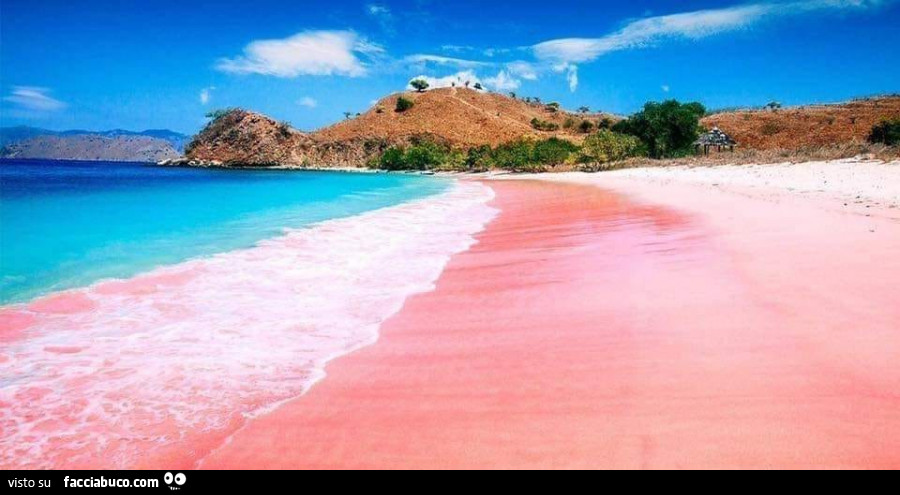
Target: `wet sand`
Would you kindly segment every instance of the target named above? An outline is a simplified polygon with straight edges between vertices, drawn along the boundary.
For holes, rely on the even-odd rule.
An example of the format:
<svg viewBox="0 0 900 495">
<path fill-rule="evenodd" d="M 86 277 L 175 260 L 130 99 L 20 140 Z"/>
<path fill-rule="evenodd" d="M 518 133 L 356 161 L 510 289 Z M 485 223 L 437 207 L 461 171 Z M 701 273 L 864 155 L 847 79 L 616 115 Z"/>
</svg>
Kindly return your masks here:
<svg viewBox="0 0 900 495">
<path fill-rule="evenodd" d="M 896 286 L 900 276 L 900 223 L 886 216 L 836 211 L 806 199 L 774 200 L 683 184 L 663 184 L 621 177 L 594 185 L 531 181 L 490 181 L 500 213 L 469 251 L 454 256 L 432 292 L 409 297 L 401 311 L 382 326 L 378 343 L 329 364 L 326 377 L 305 395 L 252 422 L 201 463 L 204 468 L 899 468 L 900 464 L 900 310 Z"/>
</svg>

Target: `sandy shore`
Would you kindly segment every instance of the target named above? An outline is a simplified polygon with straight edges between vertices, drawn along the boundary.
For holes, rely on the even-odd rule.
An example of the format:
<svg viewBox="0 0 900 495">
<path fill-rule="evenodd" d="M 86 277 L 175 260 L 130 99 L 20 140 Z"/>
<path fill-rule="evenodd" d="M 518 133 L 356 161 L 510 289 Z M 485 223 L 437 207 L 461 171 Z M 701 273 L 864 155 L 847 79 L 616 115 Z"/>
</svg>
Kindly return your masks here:
<svg viewBox="0 0 900 495">
<path fill-rule="evenodd" d="M 896 220 L 897 169 L 884 169 L 887 179 L 848 177 L 845 170 L 824 164 L 796 169 L 643 169 L 591 175 L 573 174 L 542 176 L 540 180 L 490 181 L 500 213 L 471 249 L 452 258 L 434 291 L 409 298 L 401 311 L 382 326 L 380 342 L 330 364 L 326 378 L 306 395 L 254 421 L 201 463 L 204 468 L 419 468 L 492 467 L 605 468 L 900 468 L 900 315 L 896 289 L 900 273 L 900 222 Z M 830 187 L 809 182 L 806 194 L 795 185 L 825 173 Z M 850 196 L 866 200 L 843 211 Z"/>
</svg>

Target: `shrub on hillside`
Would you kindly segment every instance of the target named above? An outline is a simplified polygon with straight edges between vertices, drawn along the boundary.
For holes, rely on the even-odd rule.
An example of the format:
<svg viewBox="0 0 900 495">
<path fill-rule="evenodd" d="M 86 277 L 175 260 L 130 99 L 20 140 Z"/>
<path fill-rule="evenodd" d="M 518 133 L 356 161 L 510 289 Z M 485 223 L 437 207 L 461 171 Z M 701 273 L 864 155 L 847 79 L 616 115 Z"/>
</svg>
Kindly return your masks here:
<svg viewBox="0 0 900 495">
<path fill-rule="evenodd" d="M 587 137 L 584 142 L 581 149 L 581 161 L 590 164 L 602 164 L 642 155 L 642 144 L 640 140 L 633 136 L 618 133 L 605 129 L 601 130 Z"/>
<path fill-rule="evenodd" d="M 282 121 L 278 123 L 278 131 L 280 136 L 284 138 L 290 137 L 291 133 L 291 126 L 290 122 L 286 121 Z"/>
<path fill-rule="evenodd" d="M 867 141 L 877 144 L 883 144 L 888 146 L 892 146 L 900 144 L 900 119 L 896 119 L 892 120 L 884 120 L 873 127 Z"/>
<path fill-rule="evenodd" d="M 613 131 L 634 136 L 640 139 L 646 147 L 649 155 L 653 158 L 665 158 L 683 156 L 691 153 L 693 149 L 692 145 L 699 135 L 699 119 L 705 115 L 706 111 L 704 106 L 699 103 L 689 103 L 683 104 L 675 100 L 670 100 L 661 103 L 653 102 L 648 102 L 641 111 L 627 119 L 619 122 L 612 127 Z"/>
<path fill-rule="evenodd" d="M 594 128 L 594 124 L 588 120 L 584 120 L 579 124 L 578 128 L 581 133 L 585 133 L 586 134 L 591 132 Z"/>
<path fill-rule="evenodd" d="M 559 125 L 555 123 L 550 122 L 538 119 L 539 118 L 532 118 L 531 123 L 532 127 L 537 130 L 550 132 L 555 131 L 559 129 Z"/>
<path fill-rule="evenodd" d="M 401 96 L 398 99 L 396 103 L 396 109 L 395 107 L 396 112 L 403 112 L 410 109 L 414 106 L 414 102 L 411 100 Z"/>
<path fill-rule="evenodd" d="M 205 117 L 209 119 L 213 122 L 225 116 L 234 111 L 239 110 L 239 109 L 234 107 L 225 108 L 212 110 L 206 113 Z"/>
</svg>

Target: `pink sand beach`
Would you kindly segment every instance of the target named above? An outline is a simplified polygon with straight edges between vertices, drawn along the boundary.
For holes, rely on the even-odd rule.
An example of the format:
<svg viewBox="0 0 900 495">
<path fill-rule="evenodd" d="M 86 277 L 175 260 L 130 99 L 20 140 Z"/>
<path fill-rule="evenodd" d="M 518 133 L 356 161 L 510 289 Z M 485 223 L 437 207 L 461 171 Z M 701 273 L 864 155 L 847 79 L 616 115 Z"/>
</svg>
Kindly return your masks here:
<svg viewBox="0 0 900 495">
<path fill-rule="evenodd" d="M 0 468 L 631 468 L 899 468 L 900 460 L 900 306 L 896 290 L 900 274 L 900 216 L 896 207 L 897 168 L 889 169 L 888 181 L 839 182 L 831 169 L 812 168 L 830 180 L 809 179 L 809 191 L 774 187 L 760 180 L 722 182 L 719 171 L 631 171 L 463 181 L 447 195 L 289 234 L 249 249 L 50 296 L 0 312 L 0 362 L 11 376 L 29 377 L 0 395 Z M 784 173 L 781 183 L 803 183 L 796 167 L 742 169 L 724 178 Z"/>
<path fill-rule="evenodd" d="M 527 181 L 491 181 L 499 214 L 469 251 L 454 256 L 432 291 L 408 298 L 401 312 L 382 325 L 379 342 L 330 364 L 327 377 L 305 395 L 253 421 L 201 462 L 208 468 L 899 468 L 900 456 L 900 309 L 896 292 L 900 266 L 900 225 L 891 216 L 823 207 L 817 200 L 728 192 L 692 185 L 665 184 L 612 176 L 608 179 L 573 178 L 588 185 Z"/>
</svg>

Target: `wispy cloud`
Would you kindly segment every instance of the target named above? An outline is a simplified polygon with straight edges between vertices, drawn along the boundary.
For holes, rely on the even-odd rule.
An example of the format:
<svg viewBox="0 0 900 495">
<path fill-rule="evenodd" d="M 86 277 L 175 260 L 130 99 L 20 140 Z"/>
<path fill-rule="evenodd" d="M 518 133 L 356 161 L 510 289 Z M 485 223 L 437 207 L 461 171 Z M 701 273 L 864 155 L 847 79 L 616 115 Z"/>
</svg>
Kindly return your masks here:
<svg viewBox="0 0 900 495">
<path fill-rule="evenodd" d="M 441 46 L 441 50 L 445 52 L 454 53 L 459 53 L 473 51 L 476 49 L 474 47 L 467 45 L 446 44 Z"/>
<path fill-rule="evenodd" d="M 297 102 L 298 105 L 309 108 L 313 108 L 317 107 L 318 103 L 315 99 L 307 96 L 300 98 Z"/>
<path fill-rule="evenodd" d="M 629 23 L 619 30 L 598 38 L 565 38 L 546 41 L 533 46 L 532 51 L 540 63 L 549 65 L 553 71 L 565 74 L 571 91 L 576 91 L 578 84 L 578 64 L 594 61 L 604 55 L 617 51 L 648 47 L 670 39 L 682 39 L 695 40 L 719 34 L 748 28 L 766 19 L 829 11 L 864 10 L 878 7 L 895 0 L 797 0 L 779 3 L 751 3 L 716 9 L 712 9 L 643 18 Z"/>
<path fill-rule="evenodd" d="M 783 3 L 759 3 L 651 17 L 631 22 L 619 30 L 598 38 L 566 38 L 547 41 L 533 46 L 533 52 L 538 59 L 560 64 L 589 62 L 611 52 L 649 46 L 667 39 L 697 39 L 746 28 L 768 18 L 798 15 L 820 11 L 853 10 L 863 10 L 880 6 L 891 0 L 802 0 Z"/>
<path fill-rule="evenodd" d="M 662 85 L 661 88 L 662 91 L 666 93 L 669 93 L 671 88 L 670 87 L 669 85 Z"/>
<path fill-rule="evenodd" d="M 381 56 L 384 52 L 382 47 L 365 39 L 353 31 L 305 31 L 284 39 L 260 40 L 251 43 L 245 47 L 243 55 L 232 58 L 221 58 L 216 65 L 217 70 L 238 74 L 259 74 L 285 78 L 304 76 L 328 76 L 335 75 L 353 77 L 361 77 L 368 74 L 367 60 Z"/>
<path fill-rule="evenodd" d="M 376 20 L 382 29 L 384 31 L 389 34 L 395 34 L 394 21 L 394 17 L 391 11 L 387 6 L 378 4 L 369 4 L 365 6 L 367 14 Z"/>
<path fill-rule="evenodd" d="M 201 90 L 199 97 L 201 104 L 205 105 L 208 104 L 211 98 L 212 91 L 216 89 L 215 87 L 208 87 Z"/>
<path fill-rule="evenodd" d="M 415 54 L 404 57 L 404 61 L 411 64 L 433 64 L 463 68 L 471 68 L 486 67 L 492 65 L 492 63 L 464 59 L 428 54 Z"/>
<path fill-rule="evenodd" d="M 42 114 L 61 110 L 67 106 L 65 103 L 50 96 L 51 91 L 50 88 L 30 86 L 14 86 L 9 94 L 3 97 L 3 100 L 12 104 L 14 112 L 18 115 L 25 116 L 38 116 Z"/>
</svg>

